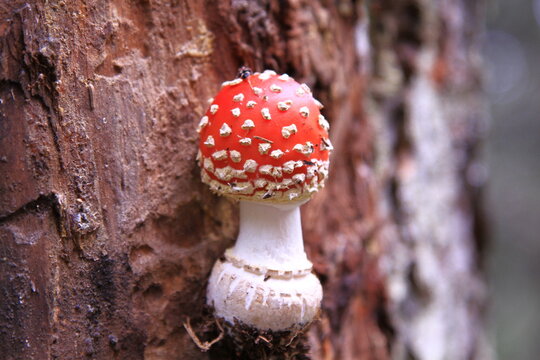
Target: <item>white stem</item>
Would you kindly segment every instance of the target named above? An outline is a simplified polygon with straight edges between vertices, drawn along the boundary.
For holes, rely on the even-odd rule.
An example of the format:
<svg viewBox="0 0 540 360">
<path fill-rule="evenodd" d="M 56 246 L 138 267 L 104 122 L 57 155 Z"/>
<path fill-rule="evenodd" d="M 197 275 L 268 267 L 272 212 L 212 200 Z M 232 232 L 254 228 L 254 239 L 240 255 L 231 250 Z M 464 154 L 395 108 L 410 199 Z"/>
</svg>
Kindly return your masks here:
<svg viewBox="0 0 540 360">
<path fill-rule="evenodd" d="M 300 203 L 289 205 L 272 205 L 245 201 L 240 202 L 240 233 L 234 247 L 226 251 L 225 258 L 217 261 L 209 279 L 207 293 L 207 303 L 213 307 L 217 316 L 232 324 L 238 321 L 261 330 L 288 330 L 309 324 L 316 316 L 319 310 L 322 297 L 322 288 L 318 279 L 311 271 L 312 264 L 308 260 L 304 250 L 300 216 Z"/>
<path fill-rule="evenodd" d="M 266 204 L 244 201 L 240 201 L 240 232 L 235 245 L 231 250 L 233 256 L 252 266 L 262 267 L 271 270 L 283 271 L 309 269 L 311 265 L 304 251 L 301 223 L 300 204 L 286 205 Z"/>
</svg>

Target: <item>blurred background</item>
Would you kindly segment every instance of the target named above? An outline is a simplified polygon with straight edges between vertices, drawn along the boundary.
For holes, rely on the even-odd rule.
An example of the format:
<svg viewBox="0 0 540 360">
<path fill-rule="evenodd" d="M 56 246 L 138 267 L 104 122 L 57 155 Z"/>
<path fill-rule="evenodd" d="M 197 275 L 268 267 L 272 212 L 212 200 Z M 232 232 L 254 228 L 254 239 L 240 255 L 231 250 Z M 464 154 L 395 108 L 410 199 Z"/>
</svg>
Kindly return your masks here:
<svg viewBox="0 0 540 360">
<path fill-rule="evenodd" d="M 540 359 L 540 68 L 540 0 L 490 0 L 488 4 L 488 27 L 485 35 L 484 50 L 486 66 L 486 88 L 491 109 L 491 128 L 486 147 L 486 158 L 488 162 L 489 179 L 486 208 L 490 222 L 491 254 L 489 265 L 489 278 L 492 295 L 490 317 L 493 340 L 495 340 L 498 360 L 527 360 Z"/>
</svg>

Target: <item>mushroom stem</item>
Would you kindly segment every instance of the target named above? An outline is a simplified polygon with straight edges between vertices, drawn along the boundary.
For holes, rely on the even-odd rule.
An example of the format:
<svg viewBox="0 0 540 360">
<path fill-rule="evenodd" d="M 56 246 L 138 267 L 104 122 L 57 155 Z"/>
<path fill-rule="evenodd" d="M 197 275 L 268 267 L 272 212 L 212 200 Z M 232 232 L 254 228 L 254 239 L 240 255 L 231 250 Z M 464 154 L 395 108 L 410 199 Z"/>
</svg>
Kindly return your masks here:
<svg viewBox="0 0 540 360">
<path fill-rule="evenodd" d="M 304 250 L 301 223 L 300 207 L 301 203 L 283 205 L 279 204 L 264 204 L 246 201 L 240 201 L 240 231 L 235 246 L 230 250 L 233 256 L 252 266 L 279 271 L 292 271 L 311 268 L 311 264 L 308 260 Z"/>
<path fill-rule="evenodd" d="M 300 202 L 289 205 L 264 204 L 246 201 L 240 201 L 240 232 L 235 246 L 225 251 L 225 258 L 216 262 L 209 280 L 207 294 L 207 302 L 214 307 L 216 315 L 233 324 L 238 321 L 261 330 L 286 330 L 305 326 L 313 320 L 319 311 L 322 294 L 322 287 L 316 276 L 310 272 L 312 267 L 304 251 L 300 214 Z"/>
</svg>

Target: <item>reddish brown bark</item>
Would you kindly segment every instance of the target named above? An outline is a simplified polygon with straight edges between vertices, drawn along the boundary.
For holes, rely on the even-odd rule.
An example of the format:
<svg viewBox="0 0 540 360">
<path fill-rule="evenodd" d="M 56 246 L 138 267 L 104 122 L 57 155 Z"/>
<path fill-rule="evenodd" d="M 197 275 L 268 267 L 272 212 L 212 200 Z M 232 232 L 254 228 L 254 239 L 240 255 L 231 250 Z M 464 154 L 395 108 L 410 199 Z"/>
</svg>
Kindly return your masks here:
<svg viewBox="0 0 540 360">
<path fill-rule="evenodd" d="M 201 184 L 195 160 L 197 137 L 195 126 L 221 81 L 233 78 L 239 65 L 285 72 L 310 85 L 332 124 L 331 135 L 335 148 L 328 187 L 302 209 L 307 252 L 325 288 L 322 317 L 306 336 L 312 359 L 456 359 L 483 358 L 485 349 L 482 314 L 484 300 L 476 203 L 479 183 L 474 181 L 475 147 L 482 132 L 484 114 L 479 91 L 478 37 L 481 20 L 478 1 L 424 2 L 413 0 L 364 2 L 285 1 L 74 1 L 3 1 L 0 5 L 0 275 L 0 351 L 6 359 L 191 359 L 235 357 L 222 348 L 220 353 L 201 353 L 181 325 L 190 316 L 196 332 L 210 336 L 201 325 L 206 280 L 213 263 L 234 240 L 237 229 L 237 205 L 213 195 Z"/>
</svg>

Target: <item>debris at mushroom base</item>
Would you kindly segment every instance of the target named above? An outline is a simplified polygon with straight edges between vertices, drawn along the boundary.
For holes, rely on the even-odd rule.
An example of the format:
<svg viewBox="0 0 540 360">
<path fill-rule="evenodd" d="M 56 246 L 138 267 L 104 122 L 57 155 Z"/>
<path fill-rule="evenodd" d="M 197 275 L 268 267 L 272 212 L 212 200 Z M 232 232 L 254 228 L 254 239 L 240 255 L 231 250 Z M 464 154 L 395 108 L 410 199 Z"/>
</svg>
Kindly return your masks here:
<svg viewBox="0 0 540 360">
<path fill-rule="evenodd" d="M 200 337 L 202 342 L 209 342 L 219 337 L 223 330 L 225 334 L 220 340 L 214 343 L 207 351 L 210 358 L 223 360 L 234 359 L 252 360 L 269 359 L 309 360 L 309 347 L 306 335 L 311 323 L 301 326 L 297 325 L 288 329 L 279 331 L 261 330 L 239 322 L 231 324 L 222 319 L 214 317 L 215 310 L 211 306 L 206 306 L 203 313 L 203 318 L 191 322 L 194 332 Z"/>
<path fill-rule="evenodd" d="M 226 331 L 226 336 L 215 349 L 216 353 L 220 350 L 219 347 L 223 347 L 229 351 L 229 357 L 234 350 L 234 359 L 256 360 L 265 359 L 275 359 L 308 360 L 309 345 L 305 335 L 311 323 L 307 324 L 302 327 L 295 326 L 289 330 L 277 331 L 262 331 L 238 322 L 233 325 L 224 322 L 224 327 Z M 222 356 L 218 358 L 224 359 Z"/>
</svg>

